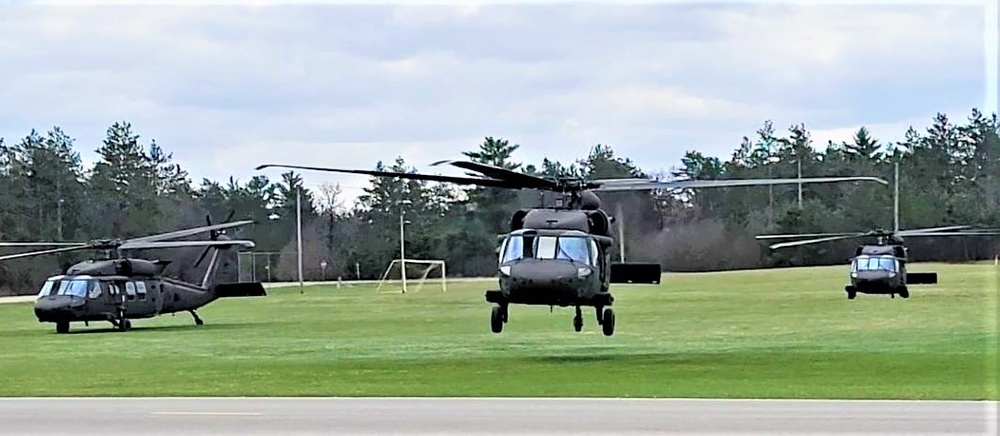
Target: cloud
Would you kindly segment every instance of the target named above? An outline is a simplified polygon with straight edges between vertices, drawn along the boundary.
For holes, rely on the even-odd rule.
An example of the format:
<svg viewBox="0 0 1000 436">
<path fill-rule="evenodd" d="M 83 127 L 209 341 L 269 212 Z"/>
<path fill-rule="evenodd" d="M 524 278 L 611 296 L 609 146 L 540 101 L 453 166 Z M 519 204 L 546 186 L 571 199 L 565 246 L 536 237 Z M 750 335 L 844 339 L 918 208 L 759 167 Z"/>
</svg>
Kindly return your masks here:
<svg viewBox="0 0 1000 436">
<path fill-rule="evenodd" d="M 900 125 L 926 126 L 938 110 L 960 119 L 982 102 L 984 61 L 982 6 L 960 5 L 819 5 L 547 4 L 543 5 L 403 6 L 288 5 L 266 6 L 78 6 L 0 5 L 0 84 L 0 135 L 11 141 L 36 128 L 64 127 L 89 159 L 113 121 L 127 119 L 146 140 L 153 138 L 191 172 L 193 179 L 248 179 L 257 165 L 266 161 L 367 168 L 400 155 L 423 171 L 434 160 L 456 158 L 489 135 L 523 144 L 516 158 L 538 164 L 544 156 L 565 161 L 583 157 L 595 143 L 608 144 L 651 171 L 673 167 L 687 149 L 727 158 L 743 135 L 751 136 L 769 118 L 779 130 L 804 122 L 821 148 L 827 140 L 847 140 L 863 124 L 882 140 L 901 140 Z M 331 181 L 362 187 L 365 178 L 308 173 L 309 184 Z"/>
</svg>

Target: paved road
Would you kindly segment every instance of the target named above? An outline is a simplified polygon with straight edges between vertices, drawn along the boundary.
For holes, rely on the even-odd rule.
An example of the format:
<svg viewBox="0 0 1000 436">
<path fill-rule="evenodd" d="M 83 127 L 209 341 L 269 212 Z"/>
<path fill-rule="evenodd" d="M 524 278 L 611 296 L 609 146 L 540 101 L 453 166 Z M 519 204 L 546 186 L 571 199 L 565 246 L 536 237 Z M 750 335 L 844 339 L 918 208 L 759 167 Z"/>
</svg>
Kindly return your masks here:
<svg viewBox="0 0 1000 436">
<path fill-rule="evenodd" d="M 652 434 L 675 433 L 722 434 L 972 434 L 996 434 L 997 402 L 796 401 L 712 400 L 523 399 L 434 399 L 261 398 L 39 399 L 0 399 L 0 428 L 4 434 L 30 435 L 37 434 L 163 435 L 194 434 L 230 435 L 267 434 L 297 435 L 302 434 L 545 434 Z"/>
</svg>

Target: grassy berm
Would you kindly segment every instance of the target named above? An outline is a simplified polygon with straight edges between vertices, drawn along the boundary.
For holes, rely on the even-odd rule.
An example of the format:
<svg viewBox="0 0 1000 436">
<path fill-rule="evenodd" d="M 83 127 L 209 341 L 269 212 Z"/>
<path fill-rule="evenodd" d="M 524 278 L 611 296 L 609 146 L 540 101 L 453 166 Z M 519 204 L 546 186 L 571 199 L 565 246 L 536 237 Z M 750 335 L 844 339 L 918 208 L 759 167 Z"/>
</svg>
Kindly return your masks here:
<svg viewBox="0 0 1000 436">
<path fill-rule="evenodd" d="M 199 311 L 207 324 L 198 328 L 187 313 L 134 322 L 132 332 L 110 332 L 110 324 L 73 325 L 71 335 L 56 335 L 53 324 L 38 324 L 29 303 L 0 304 L 0 351 L 3 379 L 0 396 L 564 396 L 914 399 L 997 399 L 997 266 L 917 264 L 911 270 L 939 272 L 940 284 L 913 286 L 910 299 L 863 295 L 852 301 L 845 296 L 846 266 L 695 274 L 665 274 L 663 285 L 616 285 L 617 332 L 611 337 L 602 336 L 591 309 L 585 312 L 584 332 L 572 331 L 572 308 L 512 306 L 510 320 L 500 335 L 489 332 L 489 307 L 482 293 L 496 282 L 451 282 L 445 294 L 432 282 L 414 294 L 378 294 L 371 286 L 318 287 L 271 289 L 268 297 L 220 300 Z"/>
</svg>

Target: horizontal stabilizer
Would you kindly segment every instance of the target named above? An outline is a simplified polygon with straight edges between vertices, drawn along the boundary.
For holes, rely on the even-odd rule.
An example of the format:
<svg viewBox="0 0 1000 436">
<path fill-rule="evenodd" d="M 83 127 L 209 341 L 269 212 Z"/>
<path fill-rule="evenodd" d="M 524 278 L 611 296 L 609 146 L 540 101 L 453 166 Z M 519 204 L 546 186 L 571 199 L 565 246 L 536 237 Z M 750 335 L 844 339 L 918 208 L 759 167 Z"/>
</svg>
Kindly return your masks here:
<svg viewBox="0 0 1000 436">
<path fill-rule="evenodd" d="M 241 297 L 247 297 L 266 296 L 266 291 L 260 282 L 248 282 L 244 283 L 223 283 L 217 285 L 215 291 L 218 298 Z"/>
<path fill-rule="evenodd" d="M 659 264 L 655 263 L 650 264 L 634 263 L 618 263 L 610 265 L 610 283 L 617 283 L 652 284 L 659 284 L 661 277 L 661 269 Z"/>
<path fill-rule="evenodd" d="M 938 280 L 937 272 L 920 272 L 916 273 L 910 272 L 906 274 L 906 280 L 907 284 L 937 284 Z"/>
</svg>

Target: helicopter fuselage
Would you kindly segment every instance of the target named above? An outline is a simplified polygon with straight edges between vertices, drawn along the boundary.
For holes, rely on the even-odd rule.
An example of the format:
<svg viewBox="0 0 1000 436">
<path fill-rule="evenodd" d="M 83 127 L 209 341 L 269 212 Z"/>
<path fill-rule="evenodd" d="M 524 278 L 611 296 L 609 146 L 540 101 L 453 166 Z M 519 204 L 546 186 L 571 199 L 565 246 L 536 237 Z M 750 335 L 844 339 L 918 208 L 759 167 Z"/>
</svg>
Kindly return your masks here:
<svg viewBox="0 0 1000 436">
<path fill-rule="evenodd" d="M 615 300 L 608 287 L 612 283 L 659 283 L 660 269 L 659 264 L 611 264 L 610 249 L 614 242 L 610 235 L 610 225 L 614 220 L 600 209 L 521 209 L 512 216 L 510 233 L 503 235 L 498 252 L 498 279 L 499 289 L 486 291 L 486 301 L 495 304 L 491 322 L 493 331 L 498 334 L 508 319 L 509 304 L 576 307 L 574 326 L 578 332 L 582 327 L 581 307 L 595 307 L 597 323 L 602 325 L 605 335 L 612 335 L 614 326 L 614 314 L 610 307 Z"/>
<path fill-rule="evenodd" d="M 216 272 L 215 263 L 207 270 L 202 286 L 161 276 L 162 270 L 167 263 L 142 259 L 113 259 L 81 262 L 69 268 L 67 274 L 50 277 L 42 286 L 34 305 L 34 311 L 38 321 L 55 323 L 57 332 L 64 333 L 68 331 L 70 322 L 109 321 L 121 330 L 127 330 L 130 326 L 129 319 L 140 319 L 184 311 L 191 312 L 197 324 L 202 322 L 193 311 L 219 298 L 243 296 L 261 296 L 266 295 L 261 283 L 220 283 L 213 279 Z"/>
<path fill-rule="evenodd" d="M 894 296 L 899 295 L 903 298 L 909 298 L 908 284 L 932 284 L 937 282 L 937 273 L 907 273 L 906 265 L 907 261 L 906 255 L 907 251 L 905 246 L 896 245 L 877 245 L 859 246 L 856 251 L 856 256 L 851 259 L 850 270 L 850 284 L 844 287 L 849 299 L 854 299 L 857 293 L 889 295 Z"/>
</svg>

